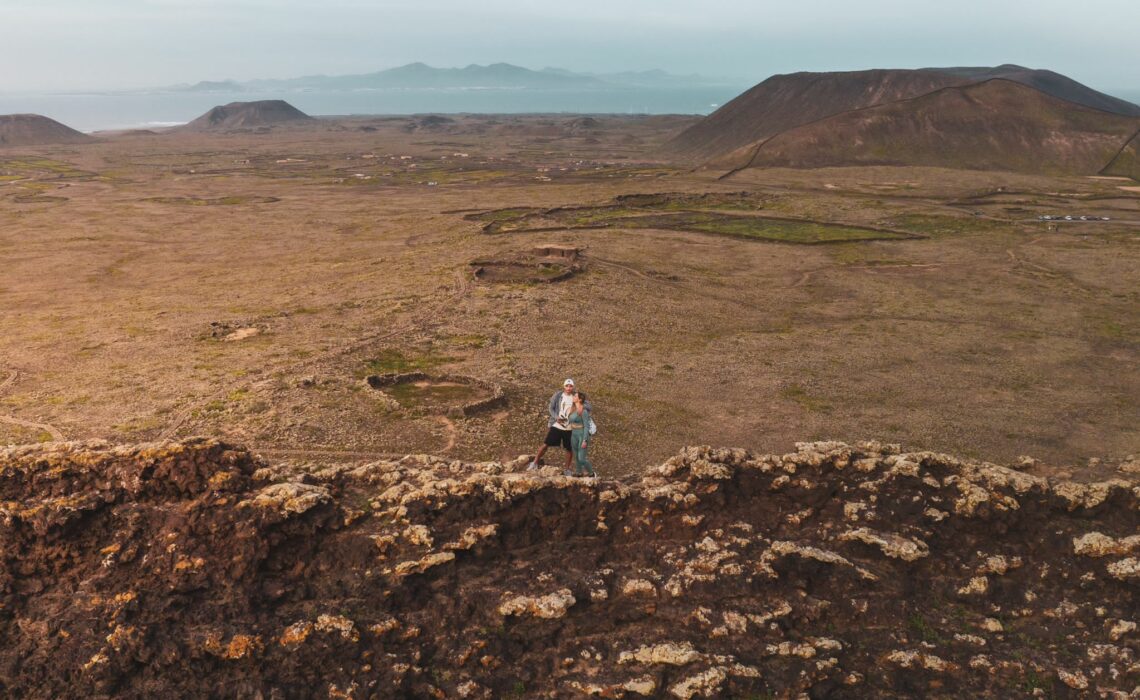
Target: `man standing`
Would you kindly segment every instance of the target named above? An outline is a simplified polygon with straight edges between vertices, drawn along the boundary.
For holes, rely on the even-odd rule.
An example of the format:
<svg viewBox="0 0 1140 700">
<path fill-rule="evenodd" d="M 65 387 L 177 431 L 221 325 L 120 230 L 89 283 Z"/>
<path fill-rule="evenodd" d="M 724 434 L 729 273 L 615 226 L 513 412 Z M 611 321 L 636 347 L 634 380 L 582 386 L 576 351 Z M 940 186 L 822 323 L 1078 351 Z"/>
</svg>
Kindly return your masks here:
<svg viewBox="0 0 1140 700">
<path fill-rule="evenodd" d="M 548 408 L 548 432 L 543 444 L 539 449 L 535 457 L 527 466 L 528 471 L 536 470 L 547 448 L 561 446 L 566 454 L 565 470 L 570 470 L 573 457 L 571 446 L 572 430 L 567 421 L 568 416 L 572 410 L 574 404 L 575 384 L 572 378 L 567 378 L 564 382 L 562 390 L 554 393 L 550 400 Z M 583 403 L 587 411 L 591 409 L 590 402 L 583 397 Z"/>
</svg>

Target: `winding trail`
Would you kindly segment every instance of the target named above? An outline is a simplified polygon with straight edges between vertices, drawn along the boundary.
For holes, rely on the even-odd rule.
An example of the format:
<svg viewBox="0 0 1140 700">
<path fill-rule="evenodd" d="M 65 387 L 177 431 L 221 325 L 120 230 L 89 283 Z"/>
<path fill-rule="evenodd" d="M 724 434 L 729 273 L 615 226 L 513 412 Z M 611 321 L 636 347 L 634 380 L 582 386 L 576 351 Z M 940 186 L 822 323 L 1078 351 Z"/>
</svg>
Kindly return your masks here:
<svg viewBox="0 0 1140 700">
<path fill-rule="evenodd" d="M 4 423 L 32 429 L 47 433 L 51 436 L 53 441 L 63 441 L 65 438 L 62 432 L 55 427 L 49 424 L 23 420 L 10 415 L 0 414 L 0 423 Z M 14 383 L 18 376 L 18 370 L 11 369 L 8 376 L 0 385 L 0 393 L 6 390 Z"/>
<path fill-rule="evenodd" d="M 458 433 L 454 422 L 445 416 L 438 416 L 437 420 L 444 428 L 447 439 L 447 443 L 440 454 L 449 452 L 454 449 L 457 443 L 457 437 Z"/>
</svg>

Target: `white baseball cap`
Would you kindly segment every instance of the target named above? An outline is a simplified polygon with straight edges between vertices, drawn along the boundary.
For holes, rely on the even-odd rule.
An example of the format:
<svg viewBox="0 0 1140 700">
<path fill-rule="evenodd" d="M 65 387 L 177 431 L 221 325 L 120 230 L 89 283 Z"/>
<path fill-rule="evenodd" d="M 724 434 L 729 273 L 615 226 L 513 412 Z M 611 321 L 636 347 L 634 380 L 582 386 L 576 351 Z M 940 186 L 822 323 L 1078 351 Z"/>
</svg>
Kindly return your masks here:
<svg viewBox="0 0 1140 700">
<path fill-rule="evenodd" d="M 572 378 L 568 378 L 564 381 L 563 386 L 574 386 L 575 384 L 574 380 Z"/>
</svg>

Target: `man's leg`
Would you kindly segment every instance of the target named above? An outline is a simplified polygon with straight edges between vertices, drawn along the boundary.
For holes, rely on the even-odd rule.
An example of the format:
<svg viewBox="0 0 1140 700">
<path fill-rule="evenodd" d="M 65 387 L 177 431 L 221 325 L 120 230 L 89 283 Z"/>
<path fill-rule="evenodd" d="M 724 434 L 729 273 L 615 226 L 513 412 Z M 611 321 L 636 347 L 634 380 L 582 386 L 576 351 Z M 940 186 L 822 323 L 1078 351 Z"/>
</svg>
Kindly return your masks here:
<svg viewBox="0 0 1140 700">
<path fill-rule="evenodd" d="M 541 460 L 548 446 L 544 443 L 538 450 L 533 460 L 528 464 L 527 469 L 529 471 L 533 471 L 537 469 L 539 461 Z"/>
<path fill-rule="evenodd" d="M 566 450 L 566 455 L 565 468 L 568 472 L 571 468 L 573 457 L 573 452 L 570 450 Z"/>
</svg>

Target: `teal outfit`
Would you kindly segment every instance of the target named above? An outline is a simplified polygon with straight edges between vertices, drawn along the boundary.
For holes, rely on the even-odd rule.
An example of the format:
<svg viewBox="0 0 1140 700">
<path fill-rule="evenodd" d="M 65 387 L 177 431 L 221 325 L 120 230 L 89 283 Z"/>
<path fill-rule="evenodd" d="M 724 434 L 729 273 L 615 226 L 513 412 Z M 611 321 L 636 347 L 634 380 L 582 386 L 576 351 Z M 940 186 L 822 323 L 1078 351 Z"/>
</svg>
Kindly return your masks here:
<svg viewBox="0 0 1140 700">
<path fill-rule="evenodd" d="M 589 438 L 588 429 L 590 418 L 590 410 L 584 407 L 581 413 L 572 410 L 568 417 L 568 423 L 572 430 L 571 435 L 571 449 L 575 462 L 575 467 L 574 471 L 576 475 L 596 476 L 596 472 L 587 457 L 587 442 Z"/>
</svg>

